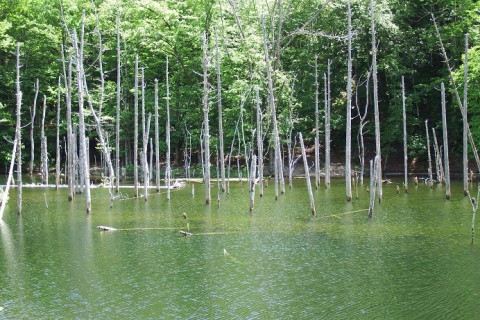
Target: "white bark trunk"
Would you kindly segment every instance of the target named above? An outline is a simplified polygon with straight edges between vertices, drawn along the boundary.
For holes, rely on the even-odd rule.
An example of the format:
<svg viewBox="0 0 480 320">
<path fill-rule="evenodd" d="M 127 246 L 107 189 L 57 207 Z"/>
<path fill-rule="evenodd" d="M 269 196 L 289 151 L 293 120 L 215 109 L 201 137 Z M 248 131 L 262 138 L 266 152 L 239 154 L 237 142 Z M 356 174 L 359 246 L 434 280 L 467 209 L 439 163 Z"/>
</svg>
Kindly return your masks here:
<svg viewBox="0 0 480 320">
<path fill-rule="evenodd" d="M 204 143 L 205 171 L 204 175 L 205 191 L 205 200 L 206 204 L 210 204 L 211 200 L 210 175 L 210 144 L 209 121 L 209 100 L 208 96 L 209 92 L 208 73 L 208 65 L 207 42 L 207 36 L 205 32 L 203 34 L 203 47 L 202 45 L 203 53 L 203 59 L 202 63 L 203 67 L 203 97 L 202 101 L 203 107 L 204 138 Z"/>
<path fill-rule="evenodd" d="M 17 213 L 20 215 L 22 212 L 22 150 L 21 119 L 21 115 L 22 95 L 20 83 L 20 45 L 21 44 L 17 43 L 16 62 L 16 127 L 15 138 L 17 149 Z"/>
<path fill-rule="evenodd" d="M 450 179 L 449 164 L 449 159 L 448 134 L 447 129 L 446 112 L 446 108 L 445 89 L 443 81 L 441 84 L 442 112 L 442 121 L 443 135 L 444 157 L 445 180 L 446 186 L 446 199 L 450 199 L 451 197 Z"/>
<path fill-rule="evenodd" d="M 138 186 L 139 182 L 138 181 L 138 99 L 139 101 L 138 94 L 138 70 L 139 66 L 138 55 L 137 53 L 135 60 L 134 83 L 134 158 L 133 162 L 134 172 L 134 196 L 138 198 Z"/>
<path fill-rule="evenodd" d="M 403 137 L 404 165 L 404 189 L 407 194 L 408 191 L 408 160 L 407 145 L 408 147 L 407 140 L 407 134 L 406 105 L 405 86 L 404 77 L 403 75 L 401 79 L 402 85 L 402 106 L 403 114 L 402 112 L 403 118 Z"/>
<path fill-rule="evenodd" d="M 352 69 L 351 44 L 352 40 L 351 31 L 351 14 L 350 1 L 348 1 L 348 38 L 348 49 L 347 72 L 347 85 L 346 92 L 347 90 L 346 119 L 346 161 L 345 168 L 346 190 L 346 198 L 348 202 L 352 201 L 352 191 L 351 158 L 351 119 L 352 81 Z"/>
<path fill-rule="evenodd" d="M 115 153 L 116 159 L 115 163 L 116 165 L 115 169 L 116 183 L 116 192 L 119 193 L 120 175 L 120 116 L 121 94 L 121 51 L 120 28 L 120 14 L 118 11 L 116 21 L 117 46 L 117 62 L 116 97 L 116 146 Z"/>
<path fill-rule="evenodd" d="M 166 58 L 166 111 L 167 115 L 166 124 L 166 142 L 167 146 L 166 159 L 166 171 L 165 173 L 166 177 L 167 195 L 167 200 L 170 200 L 170 189 L 171 167 L 171 163 L 170 155 L 171 151 L 170 138 L 170 106 L 169 83 L 169 70 L 168 55 Z"/>
<path fill-rule="evenodd" d="M 316 212 L 315 203 L 312 190 L 310 178 L 309 168 L 306 155 L 303 138 L 301 133 L 299 133 L 299 138 L 300 142 L 303 161 L 304 164 L 305 176 L 310 203 L 311 211 L 312 215 L 316 216 Z"/>
</svg>

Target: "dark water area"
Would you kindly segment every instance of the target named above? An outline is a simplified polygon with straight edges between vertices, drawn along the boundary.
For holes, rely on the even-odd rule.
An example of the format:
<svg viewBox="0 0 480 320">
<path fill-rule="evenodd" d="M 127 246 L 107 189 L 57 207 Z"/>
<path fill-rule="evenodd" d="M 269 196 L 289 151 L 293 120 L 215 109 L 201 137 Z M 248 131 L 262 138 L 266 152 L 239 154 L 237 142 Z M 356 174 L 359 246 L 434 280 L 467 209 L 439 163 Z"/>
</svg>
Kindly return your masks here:
<svg viewBox="0 0 480 320">
<path fill-rule="evenodd" d="M 1 227 L 0 258 L 0 318 L 11 319 L 99 319 L 451 319 L 476 319 L 480 311 L 480 231 L 474 244 L 470 245 L 472 209 L 459 182 L 453 182 L 451 201 L 445 199 L 445 189 L 438 185 L 431 189 L 425 184 L 396 195 L 396 184 L 402 184 L 394 178 L 392 184 L 384 186 L 384 200 L 378 204 L 373 219 L 367 218 L 369 195 L 366 190 L 367 182 L 358 191 L 358 198 L 346 203 L 344 180 L 334 180 L 331 188 L 314 190 L 317 216 L 311 216 L 304 180 L 296 180 L 293 188 L 275 202 L 272 181 L 261 199 L 257 193 L 254 212 L 249 212 L 248 183 L 232 182 L 230 194 L 222 194 L 219 207 L 216 202 L 216 184 L 212 191 L 213 205 L 204 205 L 204 187 L 196 183 L 194 197 L 190 185 L 172 192 L 170 201 L 166 200 L 165 189 L 158 195 L 153 189 L 147 202 L 142 199 L 116 200 L 110 210 L 107 189 L 92 189 L 92 214 L 86 216 L 83 194 L 68 203 L 66 189 L 24 188 L 23 216 L 16 215 L 16 191 L 12 189 Z M 121 229 L 110 232 L 98 231 L 97 224 Z M 121 189 L 125 197 L 131 197 L 133 189 Z M 181 237 L 178 230 L 190 231 L 193 236 Z"/>
</svg>

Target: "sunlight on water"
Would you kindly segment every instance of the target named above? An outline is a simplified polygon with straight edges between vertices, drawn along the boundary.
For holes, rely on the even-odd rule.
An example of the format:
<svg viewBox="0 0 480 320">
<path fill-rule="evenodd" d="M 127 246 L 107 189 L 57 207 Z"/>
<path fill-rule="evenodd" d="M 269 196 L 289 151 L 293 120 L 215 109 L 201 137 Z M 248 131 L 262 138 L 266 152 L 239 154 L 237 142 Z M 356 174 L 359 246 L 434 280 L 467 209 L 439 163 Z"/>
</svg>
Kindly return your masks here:
<svg viewBox="0 0 480 320">
<path fill-rule="evenodd" d="M 353 203 L 346 203 L 343 181 L 334 181 L 331 189 L 315 190 L 317 216 L 312 218 L 303 179 L 299 181 L 275 202 L 272 185 L 261 199 L 257 194 L 254 212 L 249 212 L 248 185 L 235 182 L 231 187 L 231 194 L 222 194 L 220 205 L 205 206 L 202 185 L 196 185 L 194 198 L 189 187 L 173 192 L 171 201 L 167 202 L 165 194 L 151 194 L 148 201 L 129 199 L 116 201 L 110 210 L 107 190 L 93 190 L 93 215 L 85 215 L 82 195 L 70 203 L 66 199 L 66 190 L 24 189 L 24 215 L 16 216 L 16 195 L 12 192 L 1 229 L 0 265 L 4 275 L 0 278 L 0 318 L 15 319 L 21 318 L 216 319 L 390 319 L 476 318 L 479 309 L 480 279 L 477 275 L 480 262 L 480 239 L 470 246 L 471 206 L 463 196 L 461 186 L 454 184 L 452 201 L 446 201 L 442 187 L 431 189 L 423 185 L 397 196 L 394 184 L 385 186 L 383 203 L 377 204 L 374 219 L 367 219 L 368 193 L 362 188 Z M 110 226 L 121 230 L 109 232 L 98 231 L 97 225 Z M 179 235 L 179 229 L 193 233 L 189 238 Z M 129 196 L 130 189 L 121 192 Z M 216 188 L 212 193 L 216 201 Z"/>
</svg>

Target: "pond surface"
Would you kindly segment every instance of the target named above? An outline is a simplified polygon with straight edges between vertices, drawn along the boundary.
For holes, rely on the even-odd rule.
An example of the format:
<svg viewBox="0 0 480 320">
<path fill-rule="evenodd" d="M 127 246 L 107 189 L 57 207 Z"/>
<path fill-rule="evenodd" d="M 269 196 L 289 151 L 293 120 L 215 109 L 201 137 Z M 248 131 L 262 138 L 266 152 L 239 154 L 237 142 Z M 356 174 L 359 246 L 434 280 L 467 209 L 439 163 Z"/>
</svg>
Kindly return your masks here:
<svg viewBox="0 0 480 320">
<path fill-rule="evenodd" d="M 452 200 L 446 201 L 442 187 L 412 186 L 408 194 L 395 194 L 396 183 L 384 186 L 384 202 L 377 204 L 374 219 L 367 219 L 368 194 L 363 186 L 359 191 L 359 199 L 346 203 L 343 180 L 334 180 L 331 188 L 315 190 L 317 216 L 312 219 L 304 180 L 297 180 L 292 189 L 275 201 L 272 181 L 261 199 L 257 193 L 255 211 L 249 213 L 248 184 L 232 183 L 230 194 L 223 194 L 218 208 L 216 188 L 212 190 L 213 206 L 204 205 L 204 186 L 196 184 L 193 198 L 190 185 L 173 192 L 169 203 L 163 189 L 161 195 L 153 192 L 146 203 L 142 198 L 117 201 L 109 209 L 108 190 L 93 189 L 93 214 L 86 215 L 83 195 L 78 195 L 72 203 L 67 201 L 66 189 L 24 188 L 23 216 L 16 215 L 16 191 L 12 190 L 1 227 L 0 258 L 0 318 L 155 319 L 475 319 L 480 311 L 480 231 L 474 245 L 470 245 L 471 206 L 458 183 L 453 183 Z M 125 230 L 106 232 L 97 230 L 97 224 Z M 182 237 L 178 230 L 189 230 L 194 236 Z M 133 190 L 123 189 L 122 194 L 131 195 Z M 187 212 L 188 221 L 181 216 Z"/>
</svg>

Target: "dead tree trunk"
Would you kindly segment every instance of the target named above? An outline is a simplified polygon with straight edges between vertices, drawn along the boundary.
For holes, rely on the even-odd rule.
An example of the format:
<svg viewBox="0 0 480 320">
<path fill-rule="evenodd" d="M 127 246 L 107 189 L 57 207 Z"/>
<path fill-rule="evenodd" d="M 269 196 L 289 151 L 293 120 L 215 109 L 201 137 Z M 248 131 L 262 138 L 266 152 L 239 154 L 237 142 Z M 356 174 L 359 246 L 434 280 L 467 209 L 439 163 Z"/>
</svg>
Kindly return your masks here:
<svg viewBox="0 0 480 320">
<path fill-rule="evenodd" d="M 171 154 L 170 145 L 170 106 L 169 83 L 169 61 L 167 55 L 166 60 L 166 118 L 167 116 L 166 123 L 166 142 L 167 146 L 166 159 L 166 165 L 165 180 L 167 188 L 167 200 L 170 200 L 170 189 L 171 167 L 171 161 L 170 156 L 171 158 L 170 152 Z"/>
<path fill-rule="evenodd" d="M 346 127 L 346 160 L 345 168 L 346 190 L 346 198 L 348 202 L 352 201 L 351 160 L 351 117 L 352 75 L 352 69 L 351 44 L 352 40 L 351 31 L 351 13 L 350 2 L 349 0 L 347 5 L 348 9 L 348 50 L 347 73 L 347 85 L 346 92 L 347 90 L 346 119 L 347 122 Z"/>
<path fill-rule="evenodd" d="M 446 110 L 445 87 L 443 81 L 441 84 L 442 112 L 442 118 L 443 136 L 444 158 L 445 179 L 446 187 L 446 199 L 450 199 L 451 197 L 450 179 L 449 166 L 448 137 L 446 117 Z"/>
<path fill-rule="evenodd" d="M 74 46 L 76 58 L 77 83 L 79 111 L 79 129 L 80 151 L 80 157 L 82 162 L 83 175 L 85 187 L 86 209 L 87 214 L 91 212 L 90 176 L 87 149 L 86 133 L 84 113 L 84 90 L 83 83 L 84 79 L 83 68 L 83 56 L 84 34 L 84 20 L 85 12 L 83 12 L 82 21 L 82 27 L 80 47 L 74 34 Z"/>
<path fill-rule="evenodd" d="M 221 185 L 222 193 L 226 191 L 225 166 L 224 143 L 223 130 L 222 99 L 221 78 L 220 59 L 217 30 L 215 30 L 216 58 L 217 87 L 218 114 L 219 136 L 219 156 L 221 179 Z"/>
<path fill-rule="evenodd" d="M 463 143 L 463 179 L 464 195 L 467 196 L 468 194 L 468 133 L 468 88 L 468 37 L 469 39 L 468 33 L 465 36 L 465 49 L 464 72 L 464 85 L 463 108 L 464 112 L 462 113 L 463 127 L 463 133 L 462 137 Z"/>
<path fill-rule="evenodd" d="M 315 188 L 318 189 L 320 185 L 320 147 L 319 138 L 320 140 L 319 133 L 319 93 L 318 70 L 318 55 L 315 55 Z M 291 179 L 289 179 L 289 185 L 291 185 Z"/>
<path fill-rule="evenodd" d="M 275 186 L 275 199 L 278 199 L 278 191 L 279 181 L 283 179 L 283 161 L 281 155 L 278 127 L 277 121 L 275 101 L 273 83 L 270 67 L 270 60 L 266 36 L 265 25 L 264 17 L 262 17 L 262 26 L 263 36 L 264 50 L 266 66 L 266 71 L 268 83 L 269 93 L 269 105 L 272 116 L 274 148 L 275 154 L 274 158 Z M 284 184 L 281 188 L 284 194 Z"/>
<path fill-rule="evenodd" d="M 260 197 L 263 197 L 263 190 L 264 186 L 263 181 L 263 167 L 264 169 L 263 160 L 263 134 L 262 117 L 262 113 L 260 104 L 259 89 L 256 85 L 256 103 L 257 125 L 257 142 L 258 164 L 258 169 L 259 187 L 259 191 Z"/>
<path fill-rule="evenodd" d="M 70 52 L 68 59 L 68 67 L 67 69 L 63 45 L 61 49 L 62 57 L 63 72 L 65 91 L 66 112 L 67 128 L 67 136 L 66 169 L 68 189 L 68 200 L 72 201 L 75 193 L 74 190 L 74 183 L 75 179 L 74 175 L 75 169 L 74 171 L 73 140 L 72 130 L 71 111 L 71 98 L 72 76 L 72 58 Z"/>
<path fill-rule="evenodd" d="M 203 97 L 202 101 L 203 107 L 204 139 L 204 146 L 205 168 L 204 178 L 205 188 L 205 201 L 207 205 L 211 203 L 210 176 L 210 144 L 209 121 L 209 100 L 208 96 L 209 92 L 208 73 L 208 65 L 207 42 L 207 36 L 205 31 L 203 34 L 203 57 L 202 61 L 203 69 Z"/>
<path fill-rule="evenodd" d="M 310 178 L 309 168 L 306 155 L 304 143 L 303 138 L 301 133 L 299 133 L 299 138 L 300 142 L 303 161 L 304 164 L 305 176 L 307 187 L 310 202 L 311 212 L 314 217 L 316 213 L 315 204 L 315 203 L 312 190 Z"/>
<path fill-rule="evenodd" d="M 8 202 L 9 196 L 8 196 L 11 183 L 12 184 L 14 165 L 15 167 L 15 162 L 17 151 L 17 146 L 18 144 L 16 139 L 15 138 L 13 145 L 13 146 L 10 163 L 9 172 L 5 189 L 2 193 L 1 191 L 0 194 L 2 197 L 0 200 L 1 203 L 0 208 L 0 220 L 3 219 L 3 215 L 6 204 Z"/>
<path fill-rule="evenodd" d="M 324 101 L 325 109 L 325 186 L 329 189 L 331 181 L 330 176 L 330 165 L 331 161 L 330 150 L 330 140 L 331 140 L 330 136 L 331 132 L 330 121 L 330 108 L 331 104 L 330 93 L 330 70 L 331 60 L 328 60 L 327 67 L 327 73 L 324 77 L 325 87 L 325 103 Z"/>
<path fill-rule="evenodd" d="M 426 136 L 428 161 L 428 173 L 430 185 L 433 185 L 433 180 L 432 165 L 430 147 L 430 143 L 428 125 L 428 120 L 426 120 L 425 123 Z"/>
<path fill-rule="evenodd" d="M 156 191 L 159 192 L 160 190 L 160 159 L 159 136 L 159 118 L 158 91 L 158 79 L 155 79 L 154 99 L 154 103 L 155 127 L 155 134 L 154 132 L 155 138 L 155 171 Z"/>
<path fill-rule="evenodd" d="M 144 68 L 142 68 L 141 82 L 142 86 L 142 106 L 141 104 L 142 112 L 142 149 L 143 157 L 142 168 L 144 187 L 144 200 L 147 201 L 148 199 L 149 170 L 148 169 L 148 152 L 147 154 L 148 146 L 148 139 L 151 114 L 149 114 L 148 121 L 148 125 L 145 118 L 145 92 L 146 88 L 144 72 Z"/>
<path fill-rule="evenodd" d="M 407 135 L 406 114 L 406 105 L 405 86 L 404 77 L 403 75 L 401 79 L 402 85 L 402 106 L 403 114 L 402 112 L 403 118 L 403 138 L 404 146 L 403 144 L 404 158 L 404 189 L 407 194 L 408 192 L 408 163 L 407 142 Z"/>
<path fill-rule="evenodd" d="M 47 146 L 45 132 L 45 125 L 46 103 L 46 97 L 44 94 L 43 107 L 42 117 L 41 128 L 41 168 L 42 184 L 47 185 L 48 185 L 48 165 L 47 152 L 46 148 Z"/>
<path fill-rule="evenodd" d="M 377 163 L 377 178 L 378 196 L 380 200 L 383 198 L 382 181 L 382 170 L 381 147 L 381 143 L 379 109 L 378 93 L 377 64 L 377 54 L 376 37 L 374 12 L 375 0 L 371 0 L 370 4 L 371 24 L 372 46 L 372 65 L 373 87 L 374 112 L 375 128 L 376 155 L 379 156 Z"/>
<path fill-rule="evenodd" d="M 61 166 L 61 158 L 60 137 L 60 123 L 61 93 L 61 77 L 59 77 L 58 80 L 57 104 L 56 130 L 56 175 L 55 180 L 57 190 L 59 187 L 60 182 Z"/>
<path fill-rule="evenodd" d="M 255 193 L 256 169 L 257 159 L 256 155 L 253 155 L 251 162 L 251 167 L 250 165 L 251 170 L 250 175 L 250 211 L 253 211 L 254 207 Z"/>
<path fill-rule="evenodd" d="M 365 81 L 365 93 L 366 95 L 365 108 L 362 115 L 359 105 L 358 96 L 358 88 L 361 84 L 357 85 L 355 92 L 356 101 L 356 105 L 357 115 L 359 119 L 358 139 L 359 149 L 360 174 L 360 180 L 363 185 L 365 166 L 365 152 L 364 137 L 364 133 L 363 129 L 368 122 L 366 119 L 368 114 L 369 98 L 369 89 L 370 77 L 371 73 L 367 71 L 367 77 Z"/>
<path fill-rule="evenodd" d="M 30 110 L 31 119 L 30 128 L 30 141 L 31 145 L 30 156 L 30 160 L 29 173 L 31 177 L 33 175 L 34 159 L 35 156 L 34 153 L 35 144 L 34 139 L 34 128 L 36 113 L 36 109 L 37 101 L 39 90 L 39 82 L 38 77 L 36 80 L 34 90 L 35 88 L 35 93 L 33 106 Z"/>
<path fill-rule="evenodd" d="M 462 114 L 462 117 L 466 117 L 466 110 L 462 103 L 453 75 L 452 70 L 449 63 L 448 57 L 445 50 L 435 18 L 433 12 L 431 15 L 439 42 L 443 57 L 448 69 L 451 83 L 455 94 L 456 100 Z M 467 122 L 468 138 L 474 155 L 478 170 L 480 171 L 480 158 L 478 154 L 476 146 L 470 129 Z"/>
<path fill-rule="evenodd" d="M 138 85 L 138 70 L 139 66 L 138 55 L 137 53 L 135 60 L 134 83 L 134 159 L 133 163 L 134 171 L 134 196 L 138 198 L 138 140 Z"/>
<path fill-rule="evenodd" d="M 436 133 L 435 128 L 432 127 L 432 131 L 434 140 L 434 144 L 435 164 L 436 169 L 437 181 L 440 183 L 444 183 L 444 172 L 442 162 L 442 157 L 438 142 L 437 141 Z"/>
<path fill-rule="evenodd" d="M 380 156 L 376 156 L 374 160 L 370 160 L 370 200 L 369 204 L 368 217 L 371 218 L 373 217 L 374 213 L 375 199 L 377 186 L 378 184 L 376 180 L 378 179 L 378 176 L 376 171 L 378 167 L 376 163 L 378 161 L 379 157 Z"/>
<path fill-rule="evenodd" d="M 115 152 L 116 158 L 115 164 L 116 164 L 115 170 L 116 182 L 116 192 L 119 193 L 120 175 L 120 116 L 121 94 L 121 51 L 120 28 L 120 14 L 118 11 L 116 21 L 117 46 L 117 78 L 116 87 L 117 85 L 116 92 L 116 148 Z"/>
<path fill-rule="evenodd" d="M 16 62 L 16 126 L 15 135 L 17 158 L 17 213 L 20 215 L 22 212 L 22 150 L 21 119 L 21 115 L 22 95 L 20 83 L 20 43 L 17 43 Z"/>
<path fill-rule="evenodd" d="M 471 225 L 471 245 L 473 245 L 475 233 L 475 220 L 476 214 L 478 207 L 478 200 L 480 197 L 480 187 L 478 187 L 476 199 L 471 197 L 469 191 L 467 195 L 469 198 L 470 202 L 472 206 L 473 211 Z M 1 218 L 1 211 L 0 213 L 0 220 Z"/>
</svg>

